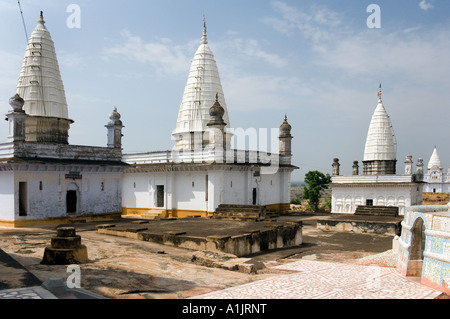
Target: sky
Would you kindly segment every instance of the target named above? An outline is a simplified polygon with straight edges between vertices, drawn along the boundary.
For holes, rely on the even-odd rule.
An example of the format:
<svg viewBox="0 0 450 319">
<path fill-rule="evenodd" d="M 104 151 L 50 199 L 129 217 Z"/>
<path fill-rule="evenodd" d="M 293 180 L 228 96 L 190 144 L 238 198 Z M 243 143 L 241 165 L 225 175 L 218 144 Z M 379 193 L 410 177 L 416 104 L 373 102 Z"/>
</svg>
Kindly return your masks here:
<svg viewBox="0 0 450 319">
<path fill-rule="evenodd" d="M 28 37 L 36 25 L 41 9 L 55 45 L 69 109 L 69 116 L 74 122 L 69 133 L 69 144 L 106 146 L 106 125 L 113 108 L 117 107 L 125 127 L 122 132 L 124 153 L 142 152 L 173 149 L 174 143 L 171 136 L 174 129 L 191 61 L 200 42 L 205 15 L 209 44 L 217 62 L 232 128 L 272 129 L 280 127 L 286 114 L 292 127 L 293 164 L 299 167 L 292 175 L 292 181 L 301 181 L 308 171 L 316 170 L 331 174 L 333 158 L 340 158 L 341 174 L 350 174 L 354 159 L 362 164 L 364 147 L 371 118 L 378 101 L 378 86 L 382 85 L 384 105 L 390 117 L 397 142 L 397 173 L 403 173 L 406 155 L 411 154 L 415 163 L 419 157 L 427 164 L 436 145 L 445 171 L 450 165 L 450 0 L 339 0 L 293 1 L 239 0 L 220 1 L 192 0 L 133 0 L 127 1 L 107 0 L 21 0 L 25 29 L 17 0 L 0 0 L 0 102 L 0 108 L 5 115 L 9 110 L 8 99 L 14 95 Z M 0 125 L 0 142 L 7 139 L 7 121 Z"/>
</svg>

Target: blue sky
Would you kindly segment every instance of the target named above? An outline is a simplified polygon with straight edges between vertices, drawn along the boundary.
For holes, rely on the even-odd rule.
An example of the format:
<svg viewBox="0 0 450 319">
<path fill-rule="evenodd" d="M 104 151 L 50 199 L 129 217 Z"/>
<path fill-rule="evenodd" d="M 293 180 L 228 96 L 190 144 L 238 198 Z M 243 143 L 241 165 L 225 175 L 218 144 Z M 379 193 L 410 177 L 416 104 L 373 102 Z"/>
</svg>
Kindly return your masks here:
<svg viewBox="0 0 450 319">
<path fill-rule="evenodd" d="M 427 163 L 436 144 L 445 170 L 450 166 L 450 57 L 450 0 L 429 0 L 365 1 L 361 0 L 295 1 L 267 1 L 263 0 L 227 1 L 185 0 L 153 1 L 133 0 L 129 1 L 21 0 L 28 35 L 33 31 L 41 9 L 55 44 L 69 107 L 69 115 L 75 121 L 70 130 L 70 144 L 106 146 L 106 124 L 112 108 L 117 107 L 125 126 L 123 143 L 125 153 L 172 149 L 171 134 L 175 127 L 178 111 L 192 58 L 201 38 L 204 13 L 207 22 L 209 44 L 216 57 L 232 128 L 278 128 L 286 113 L 293 128 L 293 163 L 301 168 L 293 176 L 293 180 L 302 180 L 307 171 L 314 170 L 330 173 L 334 156 L 340 158 L 342 173 L 349 174 L 354 160 L 362 161 L 367 130 L 377 103 L 377 92 L 380 82 L 383 88 L 383 101 L 393 125 L 397 142 L 398 173 L 404 172 L 404 158 L 410 152 L 415 162 L 419 156 Z M 9 111 L 8 99 L 14 94 L 26 45 L 26 40 L 17 0 L 0 0 L 0 17 L 3 26 L 0 32 L 0 99 L 4 115 Z M 380 6 L 381 28 L 368 28 L 366 20 L 372 13 L 365 11 L 370 3 Z M 69 28 L 66 23 L 70 15 L 66 10 L 71 3 L 80 6 L 81 28 Z M 7 124 L 5 120 L 0 126 L 0 134 L 6 142 Z"/>
</svg>

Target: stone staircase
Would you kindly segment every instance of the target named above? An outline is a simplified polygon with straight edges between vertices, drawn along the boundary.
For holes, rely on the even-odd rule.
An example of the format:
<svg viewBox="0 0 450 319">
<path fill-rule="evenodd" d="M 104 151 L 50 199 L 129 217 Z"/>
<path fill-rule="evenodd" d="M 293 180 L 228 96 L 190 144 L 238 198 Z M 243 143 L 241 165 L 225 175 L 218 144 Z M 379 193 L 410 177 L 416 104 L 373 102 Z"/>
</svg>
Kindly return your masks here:
<svg viewBox="0 0 450 319">
<path fill-rule="evenodd" d="M 280 216 L 278 213 L 268 211 L 266 206 L 256 205 L 247 205 L 225 204 L 220 204 L 217 208 L 212 217 L 214 219 L 234 220 L 247 221 L 261 221 L 274 219 Z"/>
<path fill-rule="evenodd" d="M 164 218 L 166 214 L 164 210 L 154 210 L 150 212 L 145 212 L 141 214 L 137 215 L 122 215 L 122 217 L 129 218 L 133 218 L 148 219 L 150 220 Z"/>
<path fill-rule="evenodd" d="M 392 206 L 363 206 L 361 205 L 357 207 L 355 211 L 355 215 L 375 216 L 394 217 L 398 217 L 398 213 L 399 211 L 398 207 Z"/>
</svg>

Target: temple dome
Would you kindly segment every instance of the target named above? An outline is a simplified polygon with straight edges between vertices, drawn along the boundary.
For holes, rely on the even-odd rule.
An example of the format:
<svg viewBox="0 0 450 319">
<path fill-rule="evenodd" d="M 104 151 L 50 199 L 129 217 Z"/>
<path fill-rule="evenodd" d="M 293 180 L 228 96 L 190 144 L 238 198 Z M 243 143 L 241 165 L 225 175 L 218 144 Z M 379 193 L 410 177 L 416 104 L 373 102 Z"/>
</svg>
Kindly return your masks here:
<svg viewBox="0 0 450 319">
<path fill-rule="evenodd" d="M 209 113 L 211 117 L 223 117 L 223 116 L 225 112 L 224 108 L 221 106 L 219 100 L 218 102 L 218 97 L 216 97 L 216 101 L 212 107 L 210 108 Z"/>
<path fill-rule="evenodd" d="M 292 127 L 291 126 L 288 122 L 287 120 L 287 116 L 285 116 L 284 122 L 281 124 L 280 129 L 280 137 L 285 137 L 290 136 L 291 131 Z"/>
<path fill-rule="evenodd" d="M 109 120 L 110 118 L 110 120 L 109 124 L 120 125 L 122 125 L 121 116 L 119 112 L 118 113 L 117 108 L 114 108 L 114 109 L 110 115 Z"/>
</svg>

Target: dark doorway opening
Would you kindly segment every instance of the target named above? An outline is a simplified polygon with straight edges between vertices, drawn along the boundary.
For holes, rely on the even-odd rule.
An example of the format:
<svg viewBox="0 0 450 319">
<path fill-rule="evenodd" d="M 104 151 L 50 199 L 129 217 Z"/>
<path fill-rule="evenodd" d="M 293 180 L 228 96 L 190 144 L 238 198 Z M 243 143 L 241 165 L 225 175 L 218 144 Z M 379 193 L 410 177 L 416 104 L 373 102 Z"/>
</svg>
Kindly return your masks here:
<svg viewBox="0 0 450 319">
<path fill-rule="evenodd" d="M 157 207 L 164 207 L 164 185 L 157 185 Z"/>
<path fill-rule="evenodd" d="M 255 205 L 256 205 L 257 201 L 257 189 L 255 188 L 253 188 L 252 204 Z"/>
<path fill-rule="evenodd" d="M 66 196 L 66 203 L 67 213 L 76 213 L 77 209 L 77 192 L 74 190 L 68 190 Z"/>
<path fill-rule="evenodd" d="M 19 216 L 27 216 L 27 205 L 28 201 L 27 196 L 27 182 L 19 182 Z"/>
</svg>

